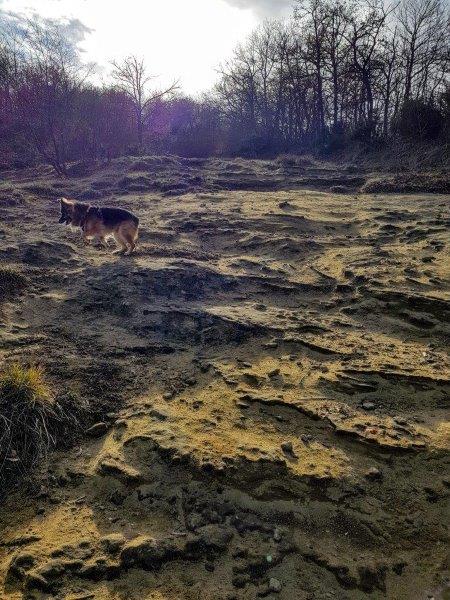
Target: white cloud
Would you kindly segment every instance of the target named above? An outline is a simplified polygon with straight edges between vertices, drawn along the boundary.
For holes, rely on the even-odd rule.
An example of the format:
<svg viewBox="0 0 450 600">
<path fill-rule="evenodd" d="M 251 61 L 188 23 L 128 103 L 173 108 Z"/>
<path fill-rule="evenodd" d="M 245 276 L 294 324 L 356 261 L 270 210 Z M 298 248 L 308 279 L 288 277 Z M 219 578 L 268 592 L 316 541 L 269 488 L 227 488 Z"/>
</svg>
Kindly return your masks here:
<svg viewBox="0 0 450 600">
<path fill-rule="evenodd" d="M 110 70 L 110 60 L 120 60 L 131 53 L 144 57 L 150 71 L 161 78 L 155 84 L 163 86 L 175 79 L 179 80 L 184 91 L 195 94 L 211 87 L 218 79 L 216 68 L 230 56 L 235 46 L 249 35 L 263 17 L 276 16 L 273 1 L 261 0 L 259 8 L 254 8 L 259 2 L 238 0 L 129 0 L 122 2 L 112 0 L 0 0 L 0 13 L 12 12 L 16 15 L 28 17 L 38 14 L 41 18 L 57 20 L 65 30 L 69 40 L 83 52 L 83 60 L 99 64 L 99 71 L 106 75 Z M 279 0 L 281 6 L 288 7 L 288 0 Z"/>
<path fill-rule="evenodd" d="M 250 9 L 259 17 L 265 18 L 286 17 L 291 11 L 292 13 L 293 0 L 224 0 L 231 5 L 241 9 Z"/>
</svg>

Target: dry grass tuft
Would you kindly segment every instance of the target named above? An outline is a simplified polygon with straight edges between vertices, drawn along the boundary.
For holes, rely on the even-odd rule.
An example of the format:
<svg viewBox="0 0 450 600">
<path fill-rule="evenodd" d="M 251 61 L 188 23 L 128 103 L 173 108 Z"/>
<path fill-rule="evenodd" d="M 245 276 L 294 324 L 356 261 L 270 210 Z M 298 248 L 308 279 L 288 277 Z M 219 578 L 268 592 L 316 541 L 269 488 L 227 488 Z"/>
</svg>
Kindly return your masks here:
<svg viewBox="0 0 450 600">
<path fill-rule="evenodd" d="M 24 367 L 14 364 L 6 367 L 0 374 L 0 490 L 4 490 L 25 474 L 45 456 L 50 448 L 54 446 L 67 429 L 68 422 L 72 426 L 76 425 L 76 417 L 64 409 L 55 399 L 55 395 L 45 379 L 43 370 L 39 367 Z"/>
</svg>

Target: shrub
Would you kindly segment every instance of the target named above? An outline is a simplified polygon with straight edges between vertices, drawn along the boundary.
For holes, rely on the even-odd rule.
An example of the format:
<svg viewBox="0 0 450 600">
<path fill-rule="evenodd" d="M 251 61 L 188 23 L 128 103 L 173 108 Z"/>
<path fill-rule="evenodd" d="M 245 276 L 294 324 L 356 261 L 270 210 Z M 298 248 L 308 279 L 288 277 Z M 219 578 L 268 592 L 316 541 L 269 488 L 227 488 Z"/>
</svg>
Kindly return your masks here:
<svg viewBox="0 0 450 600">
<path fill-rule="evenodd" d="M 60 438 L 67 435 L 69 423 L 72 430 L 76 428 L 77 420 L 75 416 L 64 409 L 55 399 L 55 395 L 45 379 L 43 370 L 38 367 L 24 367 L 14 364 L 6 367 L 0 374 L 0 493 L 26 473 L 41 460 Z"/>
<path fill-rule="evenodd" d="M 443 118 L 439 110 L 432 105 L 418 100 L 411 100 L 404 103 L 393 126 L 394 131 L 404 138 L 414 140 L 433 140 L 437 139 L 442 129 L 443 123 Z"/>
<path fill-rule="evenodd" d="M 68 176 L 75 177 L 83 177 L 87 176 L 91 174 L 95 166 L 91 161 L 81 160 L 67 165 L 66 170 Z"/>
</svg>

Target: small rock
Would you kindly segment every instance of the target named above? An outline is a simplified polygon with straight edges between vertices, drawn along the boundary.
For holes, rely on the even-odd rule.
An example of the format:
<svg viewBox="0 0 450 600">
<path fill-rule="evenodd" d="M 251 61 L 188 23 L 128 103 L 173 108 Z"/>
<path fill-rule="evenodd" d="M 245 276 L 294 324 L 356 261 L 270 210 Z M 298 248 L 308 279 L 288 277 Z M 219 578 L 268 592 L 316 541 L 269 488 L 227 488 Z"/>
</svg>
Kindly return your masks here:
<svg viewBox="0 0 450 600">
<path fill-rule="evenodd" d="M 279 580 L 275 578 L 270 578 L 269 583 L 269 588 L 271 592 L 279 593 L 281 591 L 282 587 L 282 586 Z"/>
<path fill-rule="evenodd" d="M 94 438 L 98 438 L 104 435 L 105 435 L 108 430 L 109 426 L 107 423 L 103 422 L 99 422 L 93 425 L 85 431 L 86 435 L 87 435 Z"/>
<path fill-rule="evenodd" d="M 374 410 L 375 408 L 375 404 L 372 402 L 368 401 L 364 401 L 361 406 L 365 410 Z"/>
<path fill-rule="evenodd" d="M 371 467 L 365 474 L 366 478 L 373 481 L 380 480 L 382 479 L 382 473 L 379 469 L 375 467 Z"/>
<path fill-rule="evenodd" d="M 271 378 L 278 376 L 280 374 L 280 370 L 279 368 L 275 368 L 268 373 L 268 377 Z"/>
<path fill-rule="evenodd" d="M 141 473 L 129 465 L 124 464 L 112 458 L 105 458 L 98 463 L 97 472 L 102 475 L 114 477 L 127 484 L 140 483 L 142 478 Z"/>
<path fill-rule="evenodd" d="M 166 400 L 171 400 L 174 396 L 174 392 L 172 391 L 167 391 L 163 393 L 163 399 Z"/>
<path fill-rule="evenodd" d="M 288 441 L 281 443 L 281 449 L 282 449 L 284 453 L 292 455 L 294 454 L 293 446 L 292 442 Z"/>
<path fill-rule="evenodd" d="M 277 542 L 281 541 L 282 537 L 281 530 L 280 532 L 279 528 L 275 528 L 273 535 L 273 539 Z"/>
</svg>

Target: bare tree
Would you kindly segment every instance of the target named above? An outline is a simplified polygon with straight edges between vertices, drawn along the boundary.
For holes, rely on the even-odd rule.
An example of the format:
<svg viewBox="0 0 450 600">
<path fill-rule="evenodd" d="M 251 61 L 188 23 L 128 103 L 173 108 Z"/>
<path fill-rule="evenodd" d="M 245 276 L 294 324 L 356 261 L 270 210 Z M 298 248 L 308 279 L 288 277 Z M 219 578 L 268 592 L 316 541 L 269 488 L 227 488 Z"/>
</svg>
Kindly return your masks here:
<svg viewBox="0 0 450 600">
<path fill-rule="evenodd" d="M 403 44 L 403 54 L 405 62 L 405 73 L 404 96 L 405 101 L 410 99 L 414 90 L 416 97 L 422 94 L 426 88 L 433 67 L 448 60 L 448 41 L 448 20 L 441 0 L 403 0 L 399 11 L 400 33 Z"/>
<path fill-rule="evenodd" d="M 143 58 L 138 58 L 135 56 L 129 56 L 121 62 L 112 62 L 113 69 L 112 76 L 116 83 L 118 88 L 128 96 L 132 100 L 135 112 L 137 137 L 138 143 L 142 147 L 145 120 L 148 114 L 151 104 L 158 100 L 167 99 L 178 89 L 178 82 L 174 82 L 166 88 L 161 90 L 150 89 L 149 84 L 155 77 L 149 74 Z"/>
</svg>

